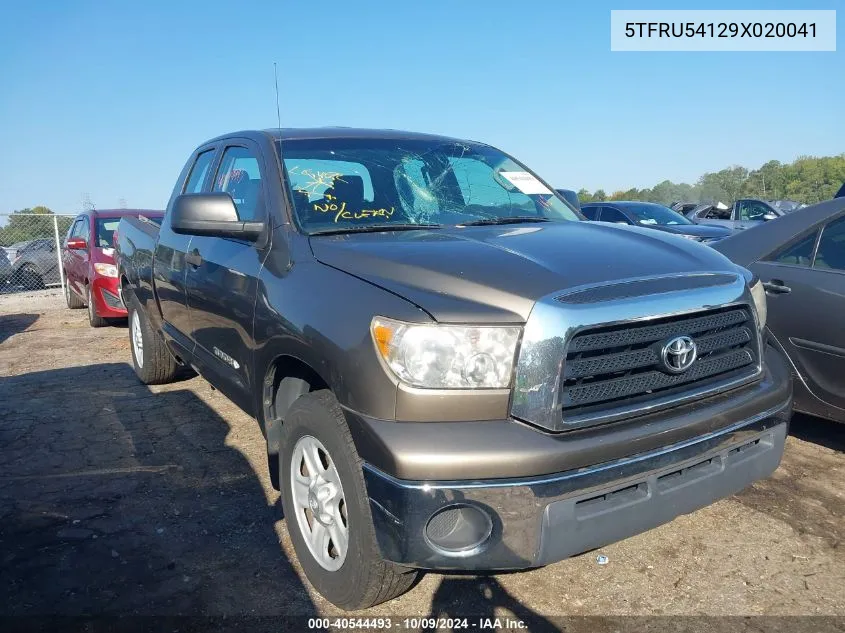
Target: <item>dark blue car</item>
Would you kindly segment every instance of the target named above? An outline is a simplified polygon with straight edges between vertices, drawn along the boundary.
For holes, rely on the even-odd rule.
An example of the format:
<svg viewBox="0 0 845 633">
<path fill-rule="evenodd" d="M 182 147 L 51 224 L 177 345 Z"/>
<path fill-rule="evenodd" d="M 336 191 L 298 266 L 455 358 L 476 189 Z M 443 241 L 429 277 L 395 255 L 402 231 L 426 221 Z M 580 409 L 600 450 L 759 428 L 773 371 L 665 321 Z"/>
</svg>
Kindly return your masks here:
<svg viewBox="0 0 845 633">
<path fill-rule="evenodd" d="M 581 211 L 588 220 L 640 226 L 674 234 L 700 242 L 714 242 L 732 234 L 731 229 L 724 227 L 695 224 L 682 215 L 665 206 L 656 203 L 633 201 L 606 201 L 581 204 Z"/>
</svg>

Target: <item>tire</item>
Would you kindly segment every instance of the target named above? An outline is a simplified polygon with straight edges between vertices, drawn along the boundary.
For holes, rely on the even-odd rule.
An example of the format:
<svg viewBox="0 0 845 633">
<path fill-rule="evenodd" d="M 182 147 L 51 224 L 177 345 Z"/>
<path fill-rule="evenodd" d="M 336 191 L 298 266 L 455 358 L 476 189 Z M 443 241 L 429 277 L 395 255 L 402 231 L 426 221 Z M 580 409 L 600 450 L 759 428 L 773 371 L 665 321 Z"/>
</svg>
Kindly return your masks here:
<svg viewBox="0 0 845 633">
<path fill-rule="evenodd" d="M 129 320 L 129 332 L 130 346 L 134 370 L 141 382 L 148 385 L 155 384 L 165 384 L 173 381 L 178 368 L 177 363 L 167 348 L 161 335 L 150 326 L 147 316 L 134 295 L 130 295 L 128 304 Z M 140 338 L 140 347 L 137 343 L 136 336 Z"/>
<path fill-rule="evenodd" d="M 38 270 L 33 265 L 27 264 L 20 269 L 21 281 L 26 290 L 38 290 L 46 288 L 42 277 Z"/>
<path fill-rule="evenodd" d="M 97 328 L 102 327 L 108 324 L 108 320 L 96 314 L 96 309 L 92 294 L 91 286 L 89 284 L 86 291 L 87 297 L 87 301 L 86 303 L 89 323 L 91 327 Z"/>
<path fill-rule="evenodd" d="M 289 533 L 299 560 L 309 581 L 320 594 L 340 608 L 354 610 L 370 607 L 405 593 L 416 581 L 419 572 L 382 559 L 377 542 L 361 467 L 362 461 L 358 455 L 339 403 L 329 390 L 321 390 L 302 395 L 292 405 L 285 418 L 279 462 L 282 501 Z M 294 500 L 292 464 L 296 453 L 297 470 L 308 469 L 299 458 L 301 447 L 311 444 L 312 439 L 324 448 L 326 458 L 318 467 L 331 480 L 333 475 L 328 473 L 333 466 L 339 478 L 342 502 L 335 505 L 346 511 L 333 512 L 332 526 L 339 520 L 346 519 L 347 548 L 342 557 L 336 548 L 331 563 L 340 566 L 329 570 L 315 557 L 306 541 L 309 524 L 317 526 L 316 515 Z M 319 512 L 325 507 L 315 503 Z"/>
<path fill-rule="evenodd" d="M 69 283 L 65 277 L 65 288 L 64 292 L 67 305 L 68 309 L 79 309 L 85 307 L 84 301 L 80 298 L 76 294 L 71 288 Z"/>
</svg>

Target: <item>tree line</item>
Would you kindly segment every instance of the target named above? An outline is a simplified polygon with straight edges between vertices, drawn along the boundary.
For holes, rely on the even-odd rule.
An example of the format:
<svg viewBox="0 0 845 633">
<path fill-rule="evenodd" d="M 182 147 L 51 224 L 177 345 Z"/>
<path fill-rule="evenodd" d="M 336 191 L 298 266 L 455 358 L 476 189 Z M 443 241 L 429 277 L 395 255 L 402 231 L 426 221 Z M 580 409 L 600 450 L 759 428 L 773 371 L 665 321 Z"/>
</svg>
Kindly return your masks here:
<svg viewBox="0 0 845 633">
<path fill-rule="evenodd" d="M 626 191 L 617 191 L 607 194 L 602 188 L 590 193 L 583 188 L 577 192 L 581 202 L 612 200 L 633 200 L 648 201 L 668 205 L 678 201 L 708 203 L 722 202 L 729 205 L 739 198 L 757 198 L 767 200 L 788 199 L 807 204 L 812 204 L 832 198 L 845 181 L 845 153 L 836 156 L 826 157 L 801 156 L 791 163 L 784 164 L 776 160 L 769 161 L 754 171 L 735 165 L 716 172 L 703 174 L 695 184 L 676 183 L 666 180 L 651 188 L 641 189 L 633 188 Z"/>
<path fill-rule="evenodd" d="M 0 228 L 0 246 L 6 247 L 21 242 L 44 238 L 53 238 L 55 231 L 53 219 L 54 211 L 44 206 L 36 206 L 36 207 L 17 210 L 4 217 L 0 217 L 0 222 L 6 220 Z M 73 219 L 72 217 L 60 216 L 57 220 L 60 239 L 66 234 Z"/>
</svg>

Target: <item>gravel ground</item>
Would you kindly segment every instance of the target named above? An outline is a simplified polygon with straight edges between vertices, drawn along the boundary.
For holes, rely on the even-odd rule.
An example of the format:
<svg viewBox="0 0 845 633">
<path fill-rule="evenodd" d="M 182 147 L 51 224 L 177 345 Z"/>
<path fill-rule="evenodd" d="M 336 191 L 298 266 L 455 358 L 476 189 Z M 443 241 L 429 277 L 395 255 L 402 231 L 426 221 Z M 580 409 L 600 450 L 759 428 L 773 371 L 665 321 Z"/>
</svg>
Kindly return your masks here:
<svg viewBox="0 0 845 633">
<path fill-rule="evenodd" d="M 161 387 L 141 386 L 131 368 L 125 322 L 97 330 L 89 328 L 84 310 L 64 310 L 61 295 L 49 291 L 0 297 L 0 586 L 4 596 L 0 616 L 89 615 L 335 616 L 344 614 L 317 595 L 306 582 L 292 549 L 277 492 L 271 488 L 267 474 L 265 446 L 256 423 L 198 377 Z M 534 630 L 561 626 L 560 616 L 845 616 L 845 452 L 845 426 L 796 415 L 782 465 L 772 477 L 731 498 L 626 541 L 537 570 L 491 576 L 427 574 L 408 594 L 356 616 L 516 616 Z M 845 618 L 798 621 L 816 630 L 845 630 Z M 749 620 L 724 620 L 733 631 Z M 607 565 L 597 565 L 597 554 L 608 556 Z M 595 629 L 596 620 L 585 620 L 583 626 Z M 660 627 L 680 620 L 663 618 Z"/>
</svg>

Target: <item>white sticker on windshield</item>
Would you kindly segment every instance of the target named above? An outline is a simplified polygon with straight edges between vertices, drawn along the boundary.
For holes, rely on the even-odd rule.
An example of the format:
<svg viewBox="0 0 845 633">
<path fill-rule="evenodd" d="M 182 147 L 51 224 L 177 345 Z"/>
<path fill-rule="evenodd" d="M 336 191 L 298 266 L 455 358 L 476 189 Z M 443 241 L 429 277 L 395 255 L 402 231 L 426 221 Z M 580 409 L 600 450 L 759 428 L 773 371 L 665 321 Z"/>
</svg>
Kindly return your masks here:
<svg viewBox="0 0 845 633">
<path fill-rule="evenodd" d="M 530 173 L 523 171 L 502 171 L 499 173 L 522 192 L 526 194 L 550 194 L 552 193 L 546 186 Z"/>
</svg>

